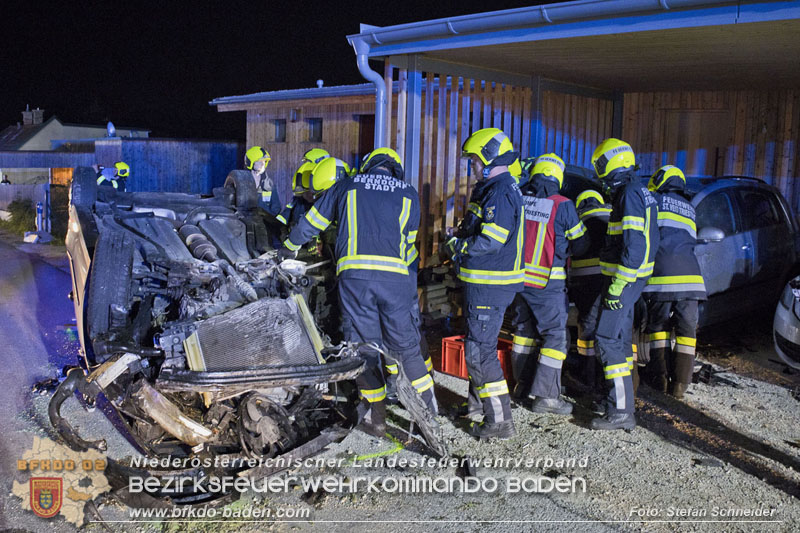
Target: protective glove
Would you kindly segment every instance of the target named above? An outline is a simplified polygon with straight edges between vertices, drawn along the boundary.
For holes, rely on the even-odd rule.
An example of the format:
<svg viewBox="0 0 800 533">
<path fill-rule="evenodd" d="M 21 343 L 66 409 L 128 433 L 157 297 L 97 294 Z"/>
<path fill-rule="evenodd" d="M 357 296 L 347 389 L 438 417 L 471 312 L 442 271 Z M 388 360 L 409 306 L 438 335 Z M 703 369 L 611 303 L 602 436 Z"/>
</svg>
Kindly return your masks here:
<svg viewBox="0 0 800 533">
<path fill-rule="evenodd" d="M 281 262 L 286 259 L 295 259 L 297 256 L 297 251 L 293 251 L 289 249 L 285 246 L 282 246 L 278 251 L 278 261 Z"/>
<path fill-rule="evenodd" d="M 617 310 L 622 309 L 623 306 L 620 300 L 620 296 L 625 288 L 628 284 L 623 280 L 616 277 L 609 287 L 603 302 L 606 308 L 612 310 Z"/>
</svg>

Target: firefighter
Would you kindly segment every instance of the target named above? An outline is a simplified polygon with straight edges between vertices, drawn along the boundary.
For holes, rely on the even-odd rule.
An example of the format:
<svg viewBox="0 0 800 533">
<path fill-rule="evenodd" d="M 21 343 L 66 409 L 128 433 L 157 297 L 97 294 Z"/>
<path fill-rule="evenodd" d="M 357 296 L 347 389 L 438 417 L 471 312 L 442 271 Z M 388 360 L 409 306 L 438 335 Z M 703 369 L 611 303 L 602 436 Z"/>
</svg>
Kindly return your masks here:
<svg viewBox="0 0 800 533">
<path fill-rule="evenodd" d="M 684 194 L 686 182 L 683 172 L 675 166 L 667 165 L 655 172 L 648 183 L 648 189 L 654 192 L 658 201 L 658 222 L 660 241 L 655 260 L 654 272 L 644 289 L 648 320 L 646 331 L 649 344 L 650 362 L 647 368 L 654 387 L 664 392 L 669 392 L 677 398 L 682 398 L 691 382 L 694 364 L 699 300 L 704 300 L 706 296 L 704 281 L 694 251 L 696 244 L 695 210 Z M 670 346 L 673 329 L 675 334 L 675 347 Z"/>
<path fill-rule="evenodd" d="M 277 217 L 281 212 L 281 204 L 275 184 L 271 177 L 267 174 L 266 170 L 271 158 L 270 154 L 266 150 L 259 146 L 252 146 L 246 151 L 244 161 L 246 169 L 251 171 L 258 191 L 260 195 L 259 202 L 260 206 L 272 215 Z"/>
<path fill-rule="evenodd" d="M 418 329 L 413 327 L 408 298 L 398 297 L 409 293 L 408 247 L 419 226 L 420 214 L 418 194 L 414 188 L 403 181 L 403 171 L 400 157 L 390 148 L 378 148 L 366 156 L 358 174 L 352 178 L 337 181 L 291 232 L 280 255 L 286 255 L 285 249 L 295 251 L 312 237 L 336 221 L 338 226 L 335 254 L 344 337 L 349 342 L 372 343 L 385 346 L 398 360 L 402 369 L 433 414 L 438 413 L 432 378 L 426 369 L 419 345 Z M 362 345 L 360 351 L 368 364 L 357 381 L 362 401 L 358 412 L 366 413 L 362 427 L 370 433 L 383 436 L 385 432 L 385 401 L 386 391 L 379 354 L 376 350 Z"/>
<path fill-rule="evenodd" d="M 525 346 L 537 333 L 541 339 L 541 347 L 538 351 L 538 361 L 532 386 L 529 375 L 521 374 L 514 396 L 521 397 L 529 395 L 534 399 L 531 410 L 535 412 L 565 415 L 572 413 L 572 404 L 561 398 L 561 372 L 567 351 L 566 325 L 568 310 L 566 291 L 566 261 L 571 253 L 582 254 L 588 248 L 588 240 L 583 237 L 586 231 L 571 200 L 559 194 L 564 178 L 564 162 L 554 153 L 537 156 L 530 171 L 530 180 L 522 192 L 525 211 L 525 273 L 524 288 L 519 305 L 527 309 L 530 319 L 517 324 L 514 340 L 514 346 Z M 531 346 L 517 356 L 530 359 L 533 351 Z"/>
<path fill-rule="evenodd" d="M 300 166 L 292 178 L 292 185 L 293 199 L 290 201 L 276 218 L 285 225 L 292 227 L 303 217 L 313 203 L 314 199 L 314 193 L 310 191 L 311 173 L 318 164 L 331 155 L 325 150 L 321 148 L 312 148 L 304 153 Z"/>
<path fill-rule="evenodd" d="M 98 186 L 112 187 L 116 190 L 122 191 L 126 191 L 126 182 L 127 178 L 130 174 L 130 166 L 126 163 L 122 161 L 117 161 L 112 168 L 100 168 L 97 179 Z"/>
<path fill-rule="evenodd" d="M 498 128 L 485 128 L 475 132 L 463 143 L 462 156 L 470 159 L 471 167 L 478 180 L 471 196 L 467 215 L 459 228 L 458 233 L 447 241 L 447 247 L 456 264 L 458 278 L 464 283 L 464 298 L 467 322 L 467 332 L 465 340 L 465 357 L 470 380 L 467 414 L 483 414 L 483 421 L 470 425 L 470 434 L 481 439 L 496 438 L 511 438 L 516 432 L 511 415 L 509 392 L 497 355 L 497 340 L 505 311 L 523 286 L 524 272 L 522 264 L 524 237 L 522 197 L 515 179 L 509 172 L 509 167 L 518 157 L 506 135 Z"/>
<path fill-rule="evenodd" d="M 577 350 L 581 358 L 580 370 L 583 383 L 592 391 L 596 389 L 596 373 L 595 328 L 600 304 L 598 297 L 604 287 L 604 277 L 601 273 L 599 255 L 604 243 L 611 208 L 605 201 L 601 193 L 594 190 L 586 190 L 579 194 L 576 200 L 577 213 L 587 230 L 586 237 L 590 244 L 584 253 L 573 255 L 569 272 L 569 294 L 576 307 L 578 332 Z"/>
<path fill-rule="evenodd" d="M 607 278 L 597 304 L 600 310 L 596 330 L 596 349 L 602 363 L 607 390 L 605 415 L 592 419 L 591 428 L 598 430 L 633 429 L 635 425 L 633 385 L 630 366 L 633 360 L 631 340 L 635 305 L 652 272 L 659 239 L 657 219 L 657 201 L 651 193 L 637 178 L 634 152 L 629 144 L 613 137 L 603 141 L 592 154 L 592 163 L 612 206 L 605 242 L 600 254 L 601 273 Z"/>
</svg>

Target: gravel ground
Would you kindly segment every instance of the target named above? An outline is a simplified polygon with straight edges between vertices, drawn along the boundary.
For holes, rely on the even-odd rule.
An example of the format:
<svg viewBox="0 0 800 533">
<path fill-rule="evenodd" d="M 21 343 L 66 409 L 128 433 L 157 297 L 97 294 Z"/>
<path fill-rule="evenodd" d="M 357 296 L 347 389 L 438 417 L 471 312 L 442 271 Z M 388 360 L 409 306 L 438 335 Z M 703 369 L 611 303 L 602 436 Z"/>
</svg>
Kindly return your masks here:
<svg viewBox="0 0 800 533">
<path fill-rule="evenodd" d="M 331 531 L 598 531 L 800 531 L 800 410 L 791 390 L 800 384 L 800 375 L 785 373 L 771 350 L 768 323 L 701 336 L 701 356 L 719 372 L 708 384 L 695 384 L 682 402 L 642 386 L 637 397 L 638 428 L 632 432 L 595 433 L 587 429 L 591 415 L 580 400 L 572 417 L 533 414 L 520 406 L 512 410 L 519 435 L 510 440 L 479 443 L 465 434 L 465 423 L 440 417 L 452 456 L 484 460 L 508 460 L 512 463 L 496 467 L 479 466 L 475 474 L 487 490 L 496 479 L 495 491 L 392 494 L 390 481 L 378 492 L 368 492 L 363 485 L 356 491 L 304 491 L 299 481 L 327 476 L 388 478 L 463 479 L 463 468 L 419 465 L 423 459 L 431 459 L 418 440 L 408 441 L 403 429 L 409 425 L 403 409 L 390 408 L 391 433 L 403 446 L 356 431 L 318 456 L 342 463 L 328 468 L 301 468 L 288 473 L 298 479 L 285 491 L 245 496 L 227 509 L 234 516 L 211 522 L 166 522 L 118 523 L 129 518 L 127 509 L 113 503 L 100 507 L 101 518 L 112 522 L 105 526 L 89 524 L 88 531 L 177 531 L 307 531 L 322 527 Z M 110 457 L 122 459 L 136 454 L 98 410 L 88 414 L 71 398 L 61 410 L 85 437 L 108 438 Z M 35 436 L 55 438 L 46 416 L 49 396 L 29 392 L 25 410 L 4 417 L 17 442 L 29 442 Z M 5 480 L 0 516 L 2 525 L 26 531 L 74 531 L 74 527 L 62 519 L 43 520 L 20 508 L 19 499 L 8 494 L 10 480 Z M 467 382 L 437 373 L 437 394 L 443 411 L 465 398 Z M 527 479 L 529 489 L 535 481 L 546 487 L 543 478 L 567 484 L 566 492 L 508 492 L 515 479 Z M 308 512 L 302 517 L 253 521 L 237 513 L 270 511 Z M 766 516 L 721 516 L 719 510 L 766 511 Z M 52 375 L 58 371 L 52 360 L 38 368 L 37 375 Z M 385 460 L 407 461 L 405 465 L 375 466 L 368 457 Z M 49 246 L 43 259 L 57 268 L 64 268 Z"/>
</svg>

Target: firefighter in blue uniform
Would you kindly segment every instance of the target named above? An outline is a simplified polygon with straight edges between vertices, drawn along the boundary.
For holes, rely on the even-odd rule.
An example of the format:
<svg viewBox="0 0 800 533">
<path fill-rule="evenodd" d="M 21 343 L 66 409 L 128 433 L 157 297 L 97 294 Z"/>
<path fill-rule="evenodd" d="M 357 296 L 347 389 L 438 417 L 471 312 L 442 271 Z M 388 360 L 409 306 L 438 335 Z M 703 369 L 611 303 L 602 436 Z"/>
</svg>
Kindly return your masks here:
<svg viewBox="0 0 800 533">
<path fill-rule="evenodd" d="M 522 192 L 525 211 L 525 287 L 517 304 L 527 310 L 530 319 L 517 323 L 513 345 L 527 348 L 520 356 L 530 358 L 533 350 L 525 345 L 537 335 L 542 339 L 532 388 L 529 376 L 522 374 L 518 385 L 522 390 L 514 392 L 517 397 L 528 395 L 535 398 L 530 410 L 536 412 L 566 415 L 572 412 L 572 404 L 561 398 L 561 371 L 567 352 L 566 328 L 568 309 L 566 291 L 566 262 L 571 253 L 582 254 L 588 246 L 588 240 L 583 237 L 586 231 L 571 200 L 559 194 L 564 178 L 564 162 L 555 153 L 537 157 L 530 172 L 530 180 Z"/>
<path fill-rule="evenodd" d="M 509 391 L 497 355 L 497 340 L 505 311 L 523 286 L 524 272 L 522 263 L 524 237 L 522 197 L 515 179 L 509 172 L 509 166 L 519 157 L 507 136 L 498 128 L 486 128 L 475 132 L 463 143 L 462 156 L 470 159 L 472 169 L 478 179 L 470 199 L 467 216 L 460 226 L 458 234 L 448 239 L 447 246 L 456 264 L 458 277 L 464 284 L 464 298 L 467 321 L 467 333 L 465 341 L 465 357 L 470 379 L 470 391 L 467 408 L 469 414 L 484 414 L 483 422 L 471 424 L 470 433 L 479 438 L 510 438 L 516 433 L 511 415 Z"/>
<path fill-rule="evenodd" d="M 251 171 L 259 194 L 259 206 L 275 217 L 281 213 L 281 204 L 277 190 L 274 181 L 268 174 L 266 170 L 271 158 L 270 154 L 266 150 L 259 146 L 252 146 L 246 151 L 244 161 L 246 169 Z"/>
<path fill-rule="evenodd" d="M 126 191 L 126 181 L 130 174 L 130 166 L 126 163 L 122 161 L 117 161 L 113 167 L 105 168 L 101 168 L 97 175 L 97 186 L 112 187 L 116 190 L 121 191 Z"/>
<path fill-rule="evenodd" d="M 600 303 L 598 297 L 603 289 L 605 278 L 601 273 L 599 256 L 605 240 L 611 208 L 605 201 L 601 193 L 590 189 L 579 194 L 576 200 L 577 213 L 586 228 L 586 237 L 590 244 L 583 254 L 573 254 L 569 271 L 569 290 L 570 300 L 576 305 L 578 330 L 577 351 L 581 357 L 580 370 L 583 382 L 589 390 L 596 390 L 596 371 L 595 330 Z"/>
<path fill-rule="evenodd" d="M 311 174 L 315 167 L 323 160 L 330 157 L 330 154 L 325 150 L 321 148 L 314 148 L 307 151 L 304 155 L 300 166 L 294 175 L 292 181 L 292 186 L 293 198 L 284 208 L 276 218 L 289 228 L 294 227 L 310 208 L 314 201 L 314 193 L 310 190 L 311 186 Z"/>
<path fill-rule="evenodd" d="M 390 148 L 379 148 L 367 155 L 358 174 L 351 178 L 338 181 L 310 210 L 290 234 L 284 245 L 289 250 L 295 251 L 312 237 L 337 220 L 338 226 L 335 255 L 345 341 L 375 343 L 386 347 L 398 360 L 402 369 L 434 415 L 438 412 L 432 378 L 427 370 L 420 350 L 418 329 L 410 326 L 412 319 L 408 298 L 397 297 L 409 292 L 408 249 L 419 226 L 420 215 L 418 194 L 414 188 L 403 181 L 403 171 L 400 157 Z M 385 434 L 385 400 L 386 392 L 379 353 L 362 345 L 361 354 L 367 361 L 367 367 L 357 380 L 362 401 L 359 411 L 366 414 L 362 427 L 371 434 L 381 435 Z"/>
<path fill-rule="evenodd" d="M 617 139 L 610 138 L 603 141 L 592 154 L 592 163 L 612 206 L 604 247 L 600 254 L 601 273 L 607 277 L 604 292 L 597 298 L 602 300 L 596 330 L 596 349 L 602 363 L 607 390 L 605 415 L 592 419 L 591 428 L 598 430 L 633 429 L 635 425 L 633 383 L 630 366 L 633 360 L 631 339 L 635 305 L 653 271 L 654 261 L 659 241 L 657 218 L 657 201 L 648 189 L 640 183 L 635 172 L 635 155 L 629 144 Z"/>
<path fill-rule="evenodd" d="M 684 194 L 686 182 L 683 172 L 675 166 L 667 165 L 655 172 L 649 181 L 648 189 L 654 192 L 659 203 L 658 222 L 660 242 L 655 260 L 654 272 L 644 291 L 648 312 L 648 324 L 646 329 L 649 345 L 650 361 L 647 369 L 653 385 L 663 392 L 669 392 L 677 398 L 682 398 L 692 380 L 696 342 L 696 330 L 698 318 L 698 301 L 706 298 L 705 285 L 694 250 L 697 242 L 694 208 Z M 671 335 L 674 329 L 676 346 L 671 347 Z"/>
</svg>

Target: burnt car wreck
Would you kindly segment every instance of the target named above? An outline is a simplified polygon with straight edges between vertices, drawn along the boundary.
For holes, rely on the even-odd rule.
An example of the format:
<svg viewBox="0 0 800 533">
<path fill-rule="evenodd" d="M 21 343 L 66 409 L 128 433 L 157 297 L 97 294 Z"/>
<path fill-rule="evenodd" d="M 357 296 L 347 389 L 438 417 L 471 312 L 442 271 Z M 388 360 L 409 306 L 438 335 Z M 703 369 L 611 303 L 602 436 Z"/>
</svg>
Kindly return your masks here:
<svg viewBox="0 0 800 533">
<path fill-rule="evenodd" d="M 258 211 L 254 183 L 249 172 L 233 171 L 211 197 L 177 193 L 122 192 L 96 185 L 93 168 L 76 168 L 70 200 L 70 229 L 66 241 L 73 279 L 73 297 L 83 358 L 79 367 L 71 370 L 52 398 L 49 409 L 50 421 L 69 446 L 78 450 L 106 448 L 104 441 L 85 441 L 60 414 L 61 403 L 77 392 L 88 405 L 96 402 L 139 450 L 151 457 L 221 455 L 251 458 L 312 455 L 343 436 L 358 422 L 356 378 L 365 367 L 356 345 L 335 344 L 315 325 L 318 316 L 329 311 L 313 291 L 323 280 L 304 261 L 288 260 L 279 263 L 275 249 L 283 228 Z M 416 421 L 430 443 L 433 420 Z M 413 405 L 409 384 L 400 386 L 400 395 Z M 116 474 L 124 478 L 125 466 L 117 465 Z"/>
</svg>

